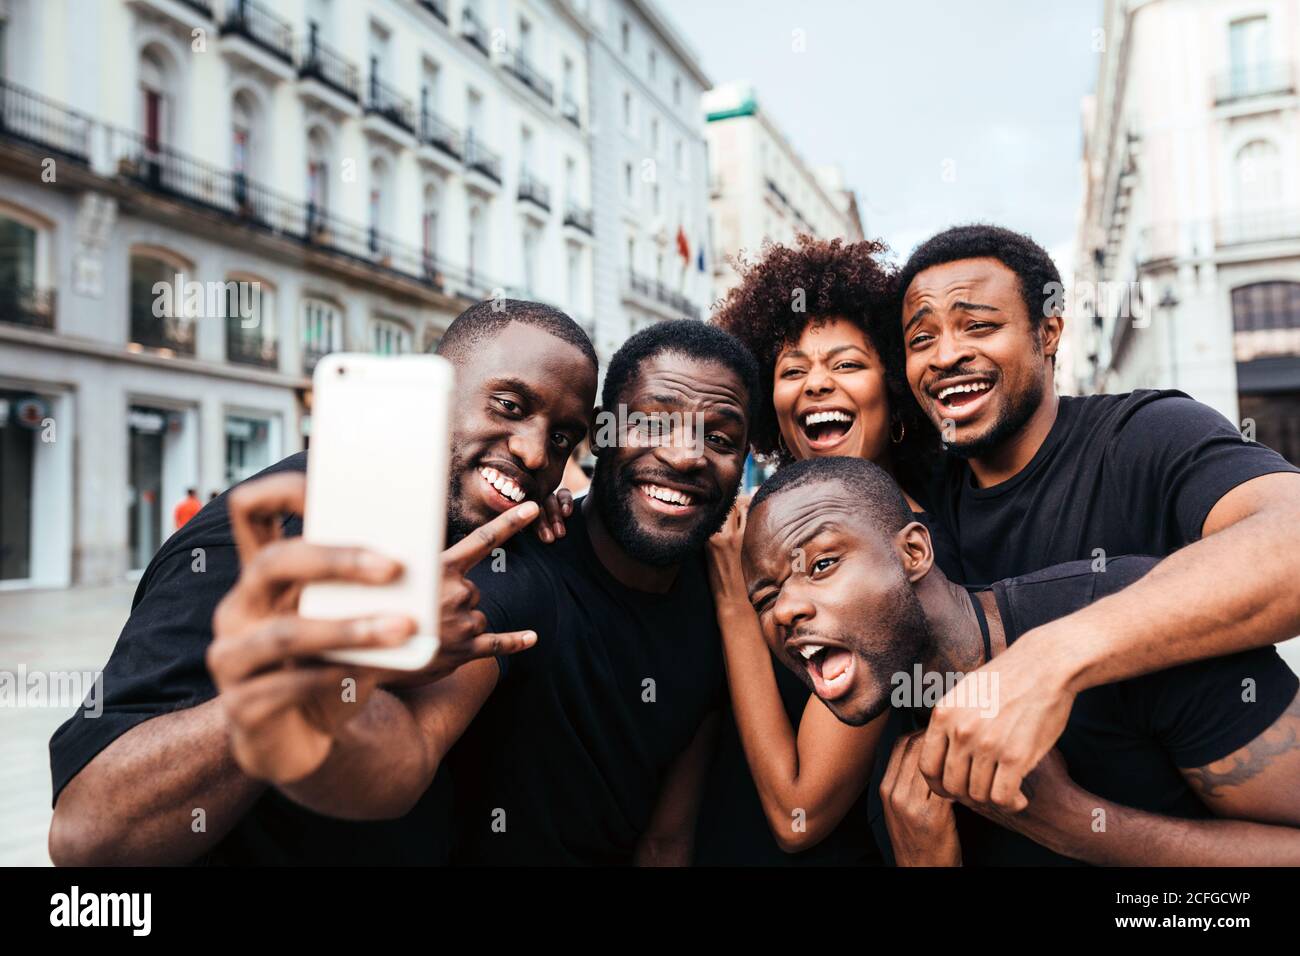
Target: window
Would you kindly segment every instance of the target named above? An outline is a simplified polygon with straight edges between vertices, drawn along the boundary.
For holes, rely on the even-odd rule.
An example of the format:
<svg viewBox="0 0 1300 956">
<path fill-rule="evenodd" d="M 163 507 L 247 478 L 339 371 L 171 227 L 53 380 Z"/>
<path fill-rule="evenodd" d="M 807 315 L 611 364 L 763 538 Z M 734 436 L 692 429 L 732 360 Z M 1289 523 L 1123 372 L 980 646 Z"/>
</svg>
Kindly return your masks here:
<svg viewBox="0 0 1300 956">
<path fill-rule="evenodd" d="M 1300 329 L 1300 282 L 1284 281 L 1271 281 L 1248 285 L 1234 289 L 1231 293 L 1234 330 L 1238 332 L 1246 332 L 1283 329 Z"/>
<path fill-rule="evenodd" d="M 660 126 L 658 117 L 653 117 L 650 124 L 651 144 L 651 150 L 653 154 L 657 155 L 659 150 L 660 138 Z"/>
<path fill-rule="evenodd" d="M 682 98 L 682 83 L 680 77 L 674 77 L 673 82 L 673 101 L 675 106 L 680 106 Z"/>
<path fill-rule="evenodd" d="M 129 305 L 131 342 L 138 346 L 164 350 L 185 355 L 193 355 L 195 348 L 194 321 L 185 311 L 185 298 L 177 300 L 176 287 L 184 288 L 187 273 L 191 271 L 187 264 L 166 257 L 164 252 L 149 252 L 132 253 L 130 261 Z"/>
<path fill-rule="evenodd" d="M 275 295 L 273 287 L 257 277 L 241 275 L 231 275 L 225 284 L 226 300 L 225 312 L 227 360 L 234 363 L 275 369 L 278 365 L 278 349 L 275 314 Z"/>
<path fill-rule="evenodd" d="M 625 198 L 631 201 L 634 197 L 634 177 L 633 166 L 631 162 L 625 162 L 624 167 L 624 188 Z"/>
<path fill-rule="evenodd" d="M 1234 21 L 1229 25 L 1230 93 L 1235 96 L 1246 96 L 1262 91 L 1266 78 L 1265 74 L 1269 56 L 1269 32 L 1268 17 L 1258 16 Z"/>
<path fill-rule="evenodd" d="M 653 84 L 657 79 L 658 58 L 657 53 L 654 49 L 650 49 L 648 53 L 648 63 L 647 67 L 649 80 Z"/>
<path fill-rule="evenodd" d="M 421 225 L 422 249 L 425 261 L 425 273 L 431 275 L 436 272 L 437 254 L 439 246 L 439 226 L 440 196 L 437 186 L 433 183 L 429 183 L 424 190 L 424 204 Z"/>
<path fill-rule="evenodd" d="M 657 182 L 652 185 L 651 194 L 652 192 L 652 208 L 654 215 L 658 216 L 661 212 L 661 195 L 660 186 Z"/>
<path fill-rule="evenodd" d="M 684 155 L 684 147 L 681 138 L 675 140 L 674 145 L 674 167 L 679 175 L 685 175 L 686 172 Z"/>
<path fill-rule="evenodd" d="M 53 302 L 50 291 L 38 281 L 42 271 L 41 262 L 45 236 L 35 226 L 0 214 L 0 322 L 53 329 Z"/>
<path fill-rule="evenodd" d="M 633 105 L 632 96 L 629 91 L 624 91 L 622 99 L 623 111 L 623 124 L 626 131 L 633 132 Z"/>
<path fill-rule="evenodd" d="M 625 20 L 621 22 L 620 31 L 621 52 L 625 55 L 630 53 L 631 46 L 630 33 L 630 24 Z"/>
<path fill-rule="evenodd" d="M 571 311 L 581 313 L 584 307 L 580 294 L 580 250 L 570 243 L 567 248 L 566 258 L 567 300 Z"/>
<path fill-rule="evenodd" d="M 634 272 L 636 263 L 635 248 L 635 241 L 634 237 L 628 237 L 626 244 L 627 265 L 629 272 Z"/>
<path fill-rule="evenodd" d="M 344 349 L 343 318 L 341 310 L 333 302 L 317 298 L 305 298 L 302 305 L 302 349 L 304 374 L 310 375 L 319 359 L 327 353 Z"/>
<path fill-rule="evenodd" d="M 170 142 L 169 128 L 171 112 L 167 91 L 174 88 L 175 79 L 174 72 L 170 67 L 170 58 L 161 47 L 150 45 L 141 54 L 139 64 L 139 78 L 140 90 L 138 128 L 148 150 L 155 151 Z"/>
<path fill-rule="evenodd" d="M 1249 214 L 1275 208 L 1283 191 L 1282 166 L 1279 151 L 1276 145 L 1266 140 L 1254 140 L 1242 147 L 1237 154 L 1235 164 L 1237 191 L 1236 198 L 1239 211 Z"/>
<path fill-rule="evenodd" d="M 379 355 L 392 355 L 405 354 L 412 351 L 412 335 L 410 330 L 405 324 L 391 319 L 375 318 L 372 323 L 371 334 L 372 353 Z"/>
<path fill-rule="evenodd" d="M 539 271 L 539 249 L 541 242 L 541 230 L 536 227 L 531 226 L 524 229 L 522 237 L 522 256 L 524 272 L 524 283 L 525 291 L 531 295 L 535 295 L 538 287 Z"/>
</svg>

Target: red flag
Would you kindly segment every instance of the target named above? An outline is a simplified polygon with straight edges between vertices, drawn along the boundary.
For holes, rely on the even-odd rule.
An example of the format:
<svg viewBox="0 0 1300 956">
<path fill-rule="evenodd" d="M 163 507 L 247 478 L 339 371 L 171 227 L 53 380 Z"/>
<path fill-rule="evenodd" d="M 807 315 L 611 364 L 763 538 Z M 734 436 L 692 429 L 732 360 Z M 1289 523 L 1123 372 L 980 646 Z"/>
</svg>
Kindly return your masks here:
<svg viewBox="0 0 1300 956">
<path fill-rule="evenodd" d="M 685 263 L 689 264 L 690 260 L 690 250 L 688 240 L 683 229 L 679 224 L 679 229 L 676 238 L 677 250 L 679 254 L 683 259 Z"/>
</svg>

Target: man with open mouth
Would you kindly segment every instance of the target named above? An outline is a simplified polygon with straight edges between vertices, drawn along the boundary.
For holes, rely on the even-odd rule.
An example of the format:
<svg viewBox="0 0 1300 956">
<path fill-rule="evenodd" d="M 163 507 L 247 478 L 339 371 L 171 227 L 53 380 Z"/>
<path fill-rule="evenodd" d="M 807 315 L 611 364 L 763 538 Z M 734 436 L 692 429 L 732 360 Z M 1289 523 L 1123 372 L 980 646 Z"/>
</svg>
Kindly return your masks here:
<svg viewBox="0 0 1300 956">
<path fill-rule="evenodd" d="M 1141 554 L 1163 557 L 1158 570 L 1109 600 L 1046 624 L 1017 643 L 1001 663 L 1003 706 L 989 719 L 970 706 L 942 706 L 929 727 L 920 764 L 937 792 L 972 797 L 971 763 L 976 754 L 993 753 L 996 776 L 986 800 L 1008 811 L 1026 805 L 1018 784 L 1061 734 L 1076 693 L 1088 687 L 1193 660 L 1272 644 L 1300 633 L 1300 556 L 1291 539 L 1300 523 L 1300 471 L 1274 451 L 1247 439 L 1221 414 L 1173 389 L 1058 398 L 1054 386 L 1055 360 L 1064 324 L 1061 277 L 1047 252 L 1030 238 L 996 226 L 976 225 L 948 229 L 917 247 L 900 272 L 902 346 L 900 361 L 914 397 L 939 431 L 949 458 L 927 500 L 932 519 L 956 547 L 960 583 L 980 586 L 1076 560 L 1089 560 L 1103 570 L 1110 555 Z"/>
<path fill-rule="evenodd" d="M 918 675 L 999 674 L 1000 661 L 1029 631 L 1086 607 L 1111 602 L 1154 572 L 1155 557 L 1115 557 L 1101 574 L 1087 561 L 1072 562 L 973 591 L 953 584 L 935 564 L 927 529 L 914 518 L 894 481 L 879 467 L 857 458 L 812 459 L 785 467 L 759 489 L 748 511 L 742 561 L 750 597 L 771 653 L 801 678 L 841 721 L 855 726 L 890 721 L 896 744 L 877 753 L 871 788 L 873 828 L 882 850 L 904 865 L 1092 863 L 1106 865 L 1295 865 L 1300 862 L 1300 680 L 1269 646 L 1092 687 L 1078 694 L 1063 734 L 1026 783 L 1033 794 L 1023 813 L 1003 813 L 982 803 L 991 780 L 992 763 L 978 757 L 969 771 L 978 797 L 961 806 L 933 791 L 920 770 L 920 736 L 934 702 L 914 686 Z M 991 680 L 971 703 L 991 719 L 1001 705 L 999 680 Z"/>
<path fill-rule="evenodd" d="M 143 575 L 130 616 L 104 671 L 104 712 L 98 720 L 79 712 L 57 730 L 50 744 L 55 806 L 49 849 L 56 864 L 155 865 L 198 861 L 245 864 L 438 863 L 446 860 L 450 790 L 443 780 L 412 798 L 401 820 L 361 825 L 303 809 L 302 800 L 347 800 L 347 787 L 331 783 L 330 767 L 348 756 L 341 746 L 289 796 L 237 761 L 231 735 L 239 716 L 256 710 L 256 696 L 241 691 L 313 663 L 323 648 L 319 629 L 329 626 L 336 646 L 384 646 L 409 634 L 369 623 L 359 635 L 348 630 L 352 622 L 301 622 L 290 599 L 313 565 L 333 567 L 338 578 L 381 583 L 395 568 L 300 540 L 307 454 L 298 452 L 210 503 L 158 551 Z M 504 299 L 472 305 L 450 325 L 438 348 L 456 367 L 448 535 L 453 542 L 494 520 L 498 529 L 527 524 L 559 482 L 570 451 L 586 431 L 596 392 L 598 358 L 586 334 L 568 315 L 541 303 Z M 529 646 L 523 635 L 486 634 L 460 568 L 444 576 L 442 632 L 446 642 L 425 678 L 446 674 L 467 659 L 490 657 Z M 457 672 L 434 683 L 445 709 L 467 719 Z M 388 720 L 401 719 L 409 704 L 382 689 L 364 703 Z M 285 726 L 284 720 L 239 730 L 245 746 Z M 384 797 L 385 773 L 346 779 Z M 311 710 L 306 692 L 283 699 L 286 714 Z M 281 650 L 255 669 L 239 665 L 270 644 Z M 542 539 L 555 541 L 560 513 L 551 507 Z M 309 795 L 316 777 L 324 794 Z"/>
</svg>

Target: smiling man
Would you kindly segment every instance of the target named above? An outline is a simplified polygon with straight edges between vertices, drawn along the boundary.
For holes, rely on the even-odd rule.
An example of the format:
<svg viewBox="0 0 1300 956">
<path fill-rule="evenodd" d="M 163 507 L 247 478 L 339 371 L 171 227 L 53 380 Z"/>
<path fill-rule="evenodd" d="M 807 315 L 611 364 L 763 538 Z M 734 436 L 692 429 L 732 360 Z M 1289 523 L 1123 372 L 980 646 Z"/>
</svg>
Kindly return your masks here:
<svg viewBox="0 0 1300 956">
<path fill-rule="evenodd" d="M 981 585 L 1076 560 L 1088 560 L 1102 570 L 1114 554 L 1146 554 L 1165 558 L 1132 587 L 1028 633 L 994 665 L 1000 679 L 1001 707 L 991 720 L 969 706 L 940 706 L 928 728 L 920 765 L 936 791 L 1013 810 L 1026 805 L 1019 783 L 1060 736 L 1077 693 L 1087 688 L 1207 657 L 1264 646 L 1300 633 L 1300 556 L 1291 539 L 1300 521 L 1300 472 L 1272 450 L 1245 439 L 1223 416 L 1177 391 L 1142 390 L 1120 395 L 1057 397 L 1052 377 L 1064 319 L 1052 306 L 1060 297 L 1060 277 L 1047 252 L 1027 237 L 996 226 L 973 225 L 949 229 L 919 246 L 901 270 L 903 357 L 911 391 L 943 436 L 950 458 L 928 505 L 959 551 L 964 584 Z"/>
<path fill-rule="evenodd" d="M 935 566 L 929 533 L 914 517 L 892 479 L 877 466 L 857 458 L 807 460 L 784 468 L 760 488 L 751 505 L 745 533 L 743 562 L 749 595 L 771 653 L 799 676 L 842 722 L 861 726 L 888 713 L 898 742 L 888 760 L 880 753 L 869 792 L 877 841 L 902 865 L 1049 864 L 1072 860 L 1109 865 L 1295 865 L 1300 862 L 1300 682 L 1271 647 L 1190 663 L 1080 692 L 1054 750 L 1025 783 L 1033 798 L 1021 814 L 976 815 L 933 793 L 919 770 L 920 742 L 913 732 L 926 721 L 930 705 L 917 674 L 947 682 L 1007 655 L 1034 629 L 1142 584 L 1158 559 L 1116 556 L 1103 574 L 1083 560 L 1002 581 L 975 592 L 956 586 Z M 999 687 L 980 686 L 969 703 L 988 715 L 999 708 Z"/>
<path fill-rule="evenodd" d="M 685 863 L 690 857 L 696 809 L 716 712 L 725 699 L 720 641 L 703 558 L 704 543 L 720 526 L 736 497 L 746 452 L 748 424 L 757 388 L 757 368 L 751 355 L 732 336 L 702 323 L 685 320 L 656 325 L 631 337 L 610 361 L 598 416 L 630 423 L 612 446 L 593 428 L 593 451 L 598 458 L 590 489 L 564 540 L 547 550 L 521 537 L 507 551 L 504 574 L 482 564 L 470 575 L 481 591 L 480 605 L 492 630 L 534 629 L 539 641 L 527 654 L 504 659 L 497 687 L 449 758 L 457 793 L 453 860 L 472 864 Z"/>
<path fill-rule="evenodd" d="M 415 706 L 369 686 L 368 721 L 342 720 L 329 728 L 308 679 L 338 696 L 339 668 L 304 668 L 329 647 L 384 646 L 410 633 L 381 622 L 305 622 L 296 615 L 296 596 L 303 582 L 324 577 L 382 583 L 399 571 L 390 561 L 344 549 L 309 545 L 300 539 L 306 453 L 288 458 L 209 505 L 163 546 L 144 573 L 128 620 L 104 672 L 104 714 L 96 720 L 79 713 L 58 729 L 50 744 L 56 810 L 50 834 L 51 857 L 59 864 L 284 863 L 437 863 L 446 857 L 448 791 L 444 782 L 416 793 L 403 820 L 357 824 L 326 817 L 347 789 L 329 784 L 328 774 L 348 755 L 346 746 L 324 759 L 330 734 L 386 733 Z M 525 635 L 487 635 L 464 572 L 486 552 L 480 544 L 503 537 L 533 520 L 542 501 L 557 487 L 570 451 L 586 431 L 596 392 L 597 357 L 583 330 L 564 313 L 537 302 L 496 300 L 471 306 L 448 327 L 439 349 L 456 367 L 449 537 L 453 540 L 490 521 L 489 529 L 444 554 L 442 633 L 446 641 L 425 680 L 441 677 L 431 695 L 464 722 L 474 711 L 451 706 L 466 697 L 453 670 L 462 662 L 528 647 Z M 321 772 L 290 795 L 265 782 L 306 773 L 315 762 Z M 433 733 L 445 750 L 462 724 Z M 543 540 L 554 540 L 559 530 L 552 510 Z"/>
</svg>

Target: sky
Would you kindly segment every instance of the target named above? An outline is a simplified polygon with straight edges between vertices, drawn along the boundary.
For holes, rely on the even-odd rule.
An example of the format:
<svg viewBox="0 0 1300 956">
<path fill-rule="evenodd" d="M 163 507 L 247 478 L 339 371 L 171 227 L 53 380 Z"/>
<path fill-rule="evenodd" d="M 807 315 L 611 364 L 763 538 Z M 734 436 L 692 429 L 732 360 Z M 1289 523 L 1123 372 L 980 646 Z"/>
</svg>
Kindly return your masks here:
<svg viewBox="0 0 1300 956">
<path fill-rule="evenodd" d="M 847 185 L 856 190 L 867 236 L 883 238 L 900 259 L 925 238 L 950 224 L 989 220 L 1030 234 L 1053 254 L 1063 271 L 1069 269 L 1082 191 L 1080 100 L 1094 87 L 1102 0 L 691 0 L 655 0 L 696 52 L 715 86 L 735 79 L 753 82 L 760 104 L 810 166 L 840 165 Z"/>
</svg>

